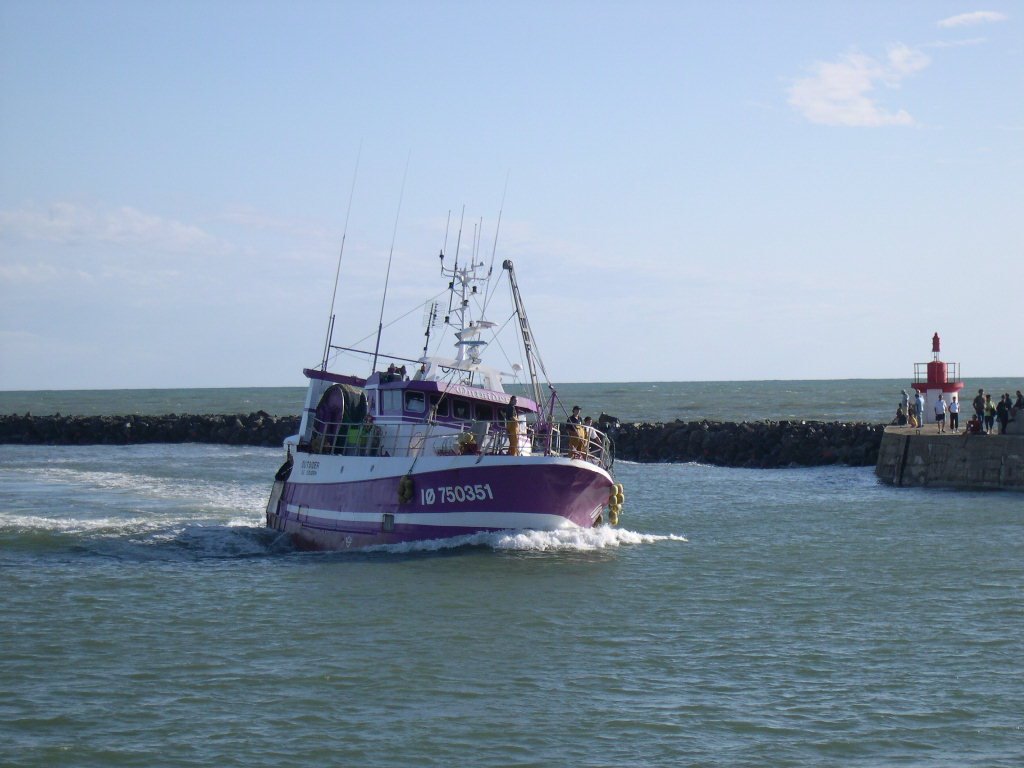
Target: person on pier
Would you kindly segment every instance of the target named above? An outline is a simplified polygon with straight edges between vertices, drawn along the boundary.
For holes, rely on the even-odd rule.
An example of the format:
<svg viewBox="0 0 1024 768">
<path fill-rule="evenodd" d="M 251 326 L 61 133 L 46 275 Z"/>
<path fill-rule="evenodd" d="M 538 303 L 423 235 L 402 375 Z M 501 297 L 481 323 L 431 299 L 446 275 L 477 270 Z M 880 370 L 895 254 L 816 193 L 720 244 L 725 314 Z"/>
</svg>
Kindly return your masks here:
<svg viewBox="0 0 1024 768">
<path fill-rule="evenodd" d="M 935 419 L 938 432 L 941 433 L 945 433 L 945 424 L 947 407 L 945 402 L 940 395 L 936 400 L 934 405 Z"/>
<path fill-rule="evenodd" d="M 996 407 L 991 398 L 991 394 L 985 394 L 984 399 L 984 419 L 985 431 L 989 434 L 993 432 L 996 413 Z"/>
<path fill-rule="evenodd" d="M 979 389 L 977 394 L 973 400 L 973 406 L 977 420 L 983 424 L 985 416 L 985 402 L 984 391 L 983 389 Z"/>
<path fill-rule="evenodd" d="M 901 404 L 897 409 L 896 415 L 892 423 L 898 426 L 906 426 L 908 421 L 907 415 L 904 410 Z"/>
<path fill-rule="evenodd" d="M 999 434 L 1005 434 L 1010 417 L 1011 399 L 1009 393 L 1004 393 L 999 402 L 996 406 L 995 411 L 996 417 L 999 423 Z"/>
</svg>

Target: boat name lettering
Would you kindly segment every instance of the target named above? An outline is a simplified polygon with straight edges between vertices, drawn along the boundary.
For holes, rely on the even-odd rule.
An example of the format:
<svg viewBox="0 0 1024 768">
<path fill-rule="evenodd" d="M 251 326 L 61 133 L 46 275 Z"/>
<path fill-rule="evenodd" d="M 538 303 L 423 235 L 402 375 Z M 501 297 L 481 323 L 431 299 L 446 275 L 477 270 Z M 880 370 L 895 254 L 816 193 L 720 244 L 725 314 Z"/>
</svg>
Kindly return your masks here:
<svg viewBox="0 0 1024 768">
<path fill-rule="evenodd" d="M 445 504 L 487 500 L 494 500 L 494 495 L 489 482 L 485 484 L 442 486 L 421 489 L 421 497 L 420 501 L 422 505 Z"/>
<path fill-rule="evenodd" d="M 303 460 L 301 463 L 301 474 L 304 476 L 313 476 L 317 475 L 320 462 L 317 460 Z"/>
<path fill-rule="evenodd" d="M 507 403 L 509 400 L 509 396 L 461 385 L 452 385 L 447 388 L 448 394 L 453 394 L 476 398 L 498 403 Z"/>
</svg>

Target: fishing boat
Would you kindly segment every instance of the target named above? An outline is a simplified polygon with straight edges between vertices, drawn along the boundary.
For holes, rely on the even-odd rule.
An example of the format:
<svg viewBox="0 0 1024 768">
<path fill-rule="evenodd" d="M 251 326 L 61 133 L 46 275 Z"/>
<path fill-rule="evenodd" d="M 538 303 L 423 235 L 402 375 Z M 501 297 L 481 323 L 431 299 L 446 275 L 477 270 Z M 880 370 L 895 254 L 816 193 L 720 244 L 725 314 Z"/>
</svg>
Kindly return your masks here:
<svg viewBox="0 0 1024 768">
<path fill-rule="evenodd" d="M 484 352 L 496 337 L 497 325 L 484 318 L 493 269 L 474 258 L 447 268 L 441 251 L 441 274 L 448 283 L 449 310 L 441 323 L 438 301 L 426 306 L 426 342 L 421 356 L 407 358 L 372 354 L 371 373 L 363 377 L 329 371 L 328 358 L 332 350 L 370 355 L 370 351 L 334 345 L 331 340 L 335 315 L 331 315 L 323 362 L 317 369 L 304 369 L 308 386 L 298 434 L 285 439 L 286 459 L 275 479 L 266 512 L 266 526 L 290 535 L 298 547 L 335 551 L 514 529 L 552 531 L 618 524 L 624 489 L 612 479 L 613 444 L 604 432 L 570 417 L 556 417 L 556 407 L 566 412 L 549 380 L 543 390 L 540 377 L 548 378 L 536 349 L 511 260 L 504 261 L 499 277 L 507 277 L 513 310 L 504 326 L 511 329 L 526 365 L 513 364 L 510 374 L 484 363 Z M 439 326 L 452 332 L 454 355 L 427 354 L 432 328 Z"/>
</svg>

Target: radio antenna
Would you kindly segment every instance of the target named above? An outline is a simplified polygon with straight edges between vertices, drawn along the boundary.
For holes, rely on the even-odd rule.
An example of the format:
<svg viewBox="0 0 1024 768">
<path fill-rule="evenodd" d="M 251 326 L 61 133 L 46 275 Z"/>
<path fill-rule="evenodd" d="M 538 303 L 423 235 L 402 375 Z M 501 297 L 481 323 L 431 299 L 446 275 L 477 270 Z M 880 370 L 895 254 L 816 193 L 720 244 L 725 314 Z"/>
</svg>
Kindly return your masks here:
<svg viewBox="0 0 1024 768">
<path fill-rule="evenodd" d="M 489 283 L 492 274 L 501 222 L 505 202 L 507 193 L 510 171 L 507 171 L 496 227 L 490 265 L 487 274 L 489 292 L 485 298 L 484 305 L 484 311 L 487 307 L 496 287 L 491 287 Z"/>
<path fill-rule="evenodd" d="M 330 307 L 327 333 L 321 367 L 321 371 L 326 371 L 328 359 L 333 337 L 333 330 L 335 319 L 334 310 L 342 260 L 353 199 L 357 175 L 361 157 L 362 139 L 357 154 L 357 159 L 353 174 L 342 237 L 336 269 L 336 273 Z"/>
<path fill-rule="evenodd" d="M 397 233 L 397 229 L 403 198 L 409 164 L 411 157 L 411 149 L 404 169 L 399 201 L 394 225 L 393 234 L 387 267 L 384 289 L 383 293 L 375 348 L 371 370 L 371 373 L 376 370 L 376 365 L 379 353 L 380 342 L 383 325 L 383 317 L 394 249 Z"/>
<path fill-rule="evenodd" d="M 455 259 L 453 270 L 453 279 L 449 284 L 449 302 L 448 311 L 444 318 L 444 323 L 449 325 L 451 312 L 453 304 L 455 284 L 454 273 L 458 271 L 458 257 L 460 252 L 462 231 L 464 221 L 465 205 L 463 205 L 461 214 L 456 246 Z"/>
<path fill-rule="evenodd" d="M 445 256 L 445 252 L 447 248 L 447 242 L 451 218 L 451 210 L 449 210 L 447 219 L 444 239 L 440 254 L 441 269 L 443 274 L 443 263 Z"/>
</svg>

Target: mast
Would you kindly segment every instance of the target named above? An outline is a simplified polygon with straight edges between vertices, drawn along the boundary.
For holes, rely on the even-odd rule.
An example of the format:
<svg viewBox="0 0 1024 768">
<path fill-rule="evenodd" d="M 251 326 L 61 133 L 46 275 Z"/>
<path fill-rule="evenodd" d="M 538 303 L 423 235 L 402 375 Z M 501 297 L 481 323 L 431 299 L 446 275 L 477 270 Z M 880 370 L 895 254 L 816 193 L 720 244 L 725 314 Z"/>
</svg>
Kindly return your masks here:
<svg viewBox="0 0 1024 768">
<path fill-rule="evenodd" d="M 426 327 L 425 334 L 425 341 L 423 349 L 423 357 L 427 356 L 431 332 L 431 328 L 436 325 L 438 309 L 438 305 L 437 301 L 432 301 L 425 307 L 425 323 Z"/>
<path fill-rule="evenodd" d="M 510 286 L 523 340 L 526 360 L 528 367 L 534 402 L 539 405 L 543 402 L 540 384 L 537 372 L 537 365 L 540 360 L 536 356 L 532 333 L 514 272 L 512 260 L 504 260 L 503 267 L 509 274 Z M 542 370 L 543 364 L 539 363 Z"/>
<path fill-rule="evenodd" d="M 450 301 L 451 307 L 445 322 L 455 328 L 456 343 L 457 349 L 455 361 L 460 366 L 468 361 L 474 364 L 479 363 L 481 348 L 487 344 L 480 337 L 482 331 L 495 325 L 481 317 L 477 321 L 471 320 L 470 297 L 478 294 L 478 283 L 483 282 L 483 278 L 477 277 L 476 272 L 483 263 L 470 261 L 468 266 L 457 266 L 443 272 L 451 277 L 450 288 Z"/>
<path fill-rule="evenodd" d="M 464 221 L 465 205 L 463 205 L 459 227 L 456 246 L 454 266 L 452 269 L 453 280 L 449 283 L 449 302 L 448 311 L 444 319 L 445 325 L 449 324 L 454 296 L 455 282 L 454 277 L 458 272 L 458 260 L 461 243 L 462 230 Z M 443 249 L 441 254 L 442 266 L 442 274 L 445 274 L 443 265 L 444 253 Z M 446 230 L 445 244 L 447 241 L 447 228 Z"/>
</svg>

